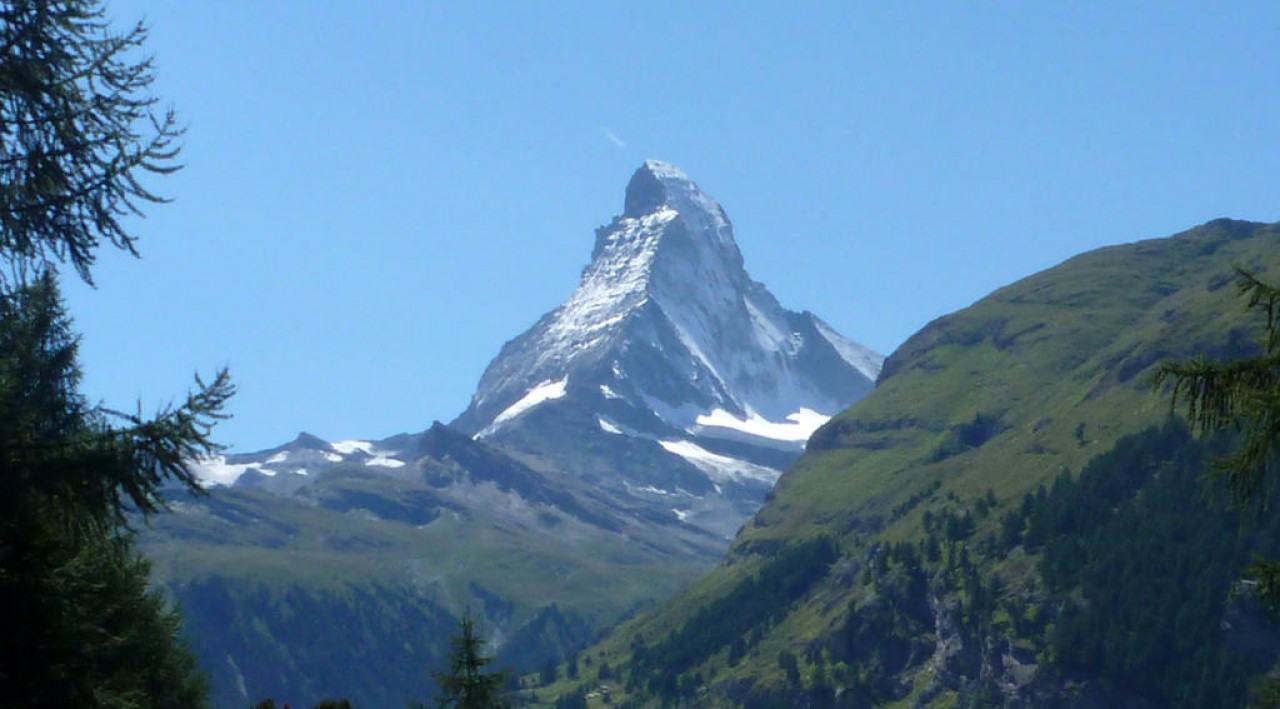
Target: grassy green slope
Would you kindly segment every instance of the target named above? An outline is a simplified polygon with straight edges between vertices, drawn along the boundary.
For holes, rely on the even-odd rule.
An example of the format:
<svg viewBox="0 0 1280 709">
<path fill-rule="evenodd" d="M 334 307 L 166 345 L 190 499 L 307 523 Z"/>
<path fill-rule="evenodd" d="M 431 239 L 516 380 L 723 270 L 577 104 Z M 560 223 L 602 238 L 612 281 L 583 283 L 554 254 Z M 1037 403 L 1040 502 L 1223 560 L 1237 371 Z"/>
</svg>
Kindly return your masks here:
<svg viewBox="0 0 1280 709">
<path fill-rule="evenodd" d="M 996 510 L 980 517 L 978 538 L 996 534 L 1000 515 L 1064 470 L 1076 475 L 1087 461 L 1119 440 L 1165 419 L 1169 401 L 1152 392 L 1151 374 L 1157 362 L 1208 352 L 1227 357 L 1252 351 L 1259 328 L 1244 314 L 1234 286 L 1233 263 L 1273 276 L 1280 272 L 1280 226 L 1219 220 L 1175 236 L 1096 250 L 999 290 L 970 307 L 929 323 L 889 358 L 876 391 L 815 433 L 805 454 L 782 478 L 762 510 L 742 530 L 723 564 L 663 608 L 623 626 L 590 654 L 613 668 L 635 665 L 638 636 L 647 648 L 706 620 L 708 608 L 733 613 L 717 604 L 772 571 L 770 565 L 804 540 L 825 536 L 835 540 L 843 557 L 794 597 L 778 599 L 787 606 L 775 616 L 746 626 L 747 646 L 738 654 L 727 644 L 685 673 L 705 704 L 733 704 L 760 688 L 784 682 L 778 652 L 799 653 L 801 673 L 813 670 L 802 657 L 845 619 L 850 605 L 870 608 L 883 593 L 872 590 L 859 574 L 883 542 L 922 541 L 925 516 L 976 509 L 991 490 Z M 1019 550 L 990 564 L 982 573 L 997 574 L 1012 591 L 1037 587 L 1036 565 Z M 646 687 L 641 672 L 629 688 L 632 699 L 655 696 L 652 677 Z M 627 697 L 622 681 L 607 682 L 617 701 Z"/>
<path fill-rule="evenodd" d="M 496 524 L 470 524 L 447 513 L 427 526 L 418 526 L 375 519 L 362 510 L 345 513 L 280 499 L 257 491 L 225 491 L 209 505 L 181 505 L 177 516 L 155 518 L 155 529 L 142 540 L 159 580 L 186 582 L 221 575 L 267 585 L 295 585 L 309 588 L 346 587 L 356 580 L 411 587 L 453 609 L 482 602 L 467 588 L 477 585 L 513 603 L 510 622 L 518 625 L 546 604 L 572 607 L 606 622 L 628 611 L 638 600 L 669 592 L 703 566 L 696 561 L 684 563 L 605 535 L 557 536 L 503 528 Z M 653 576 L 658 567 L 671 569 L 670 578 Z M 370 479 L 369 486 L 388 486 L 389 481 Z"/>
<path fill-rule="evenodd" d="M 1222 333 L 1242 328 L 1236 340 L 1242 348 L 1253 343 L 1235 291 L 1231 264 L 1280 267 L 1277 227 L 1218 221 L 1168 239 L 1146 241 L 1093 251 L 999 290 L 969 308 L 936 320 L 912 337 L 889 358 L 877 392 L 821 429 L 810 443 L 810 452 L 782 478 L 771 501 L 736 542 L 739 550 L 768 539 L 790 540 L 818 532 L 889 521 L 891 510 L 937 480 L 963 499 L 974 499 L 992 487 L 1003 496 L 1019 495 L 1064 469 L 1076 471 L 1087 459 L 1122 436 L 1142 429 L 1166 414 L 1168 402 L 1151 394 L 1151 369 L 1156 363 L 1224 347 Z M 993 418 L 991 438 L 973 448 L 982 432 L 965 441 L 965 428 L 979 416 Z M 898 522 L 894 530 L 905 532 L 912 525 Z"/>
</svg>

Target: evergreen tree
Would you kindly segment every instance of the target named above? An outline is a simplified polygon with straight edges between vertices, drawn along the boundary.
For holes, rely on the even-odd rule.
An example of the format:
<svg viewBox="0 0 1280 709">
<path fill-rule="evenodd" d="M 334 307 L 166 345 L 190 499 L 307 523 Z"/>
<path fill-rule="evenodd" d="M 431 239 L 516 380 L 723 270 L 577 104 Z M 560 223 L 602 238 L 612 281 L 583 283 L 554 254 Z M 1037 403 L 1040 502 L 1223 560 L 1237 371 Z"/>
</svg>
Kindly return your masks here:
<svg viewBox="0 0 1280 709">
<path fill-rule="evenodd" d="M 88 407 L 76 391 L 75 341 L 59 302 L 54 277 L 48 276 L 0 300 L 0 508 L 0 611 L 6 631 L 0 640 L 0 683 L 22 706 L 200 706 L 204 700 L 203 679 L 178 635 L 178 619 L 158 592 L 148 590 L 148 565 L 134 552 L 126 511 L 158 509 L 166 467 L 181 467 L 184 455 L 209 451 L 206 431 L 231 388 L 225 377 L 192 396 L 184 406 L 154 420 L 114 427 L 108 414 Z"/>
<path fill-rule="evenodd" d="M 1246 309 L 1260 312 L 1266 322 L 1262 354 L 1221 363 L 1199 357 L 1187 362 L 1163 363 L 1157 372 L 1156 387 L 1172 379 L 1171 407 L 1175 411 L 1181 398 L 1194 428 L 1203 434 L 1232 428 L 1240 433 L 1239 443 L 1233 451 L 1215 463 L 1216 473 L 1224 480 L 1234 502 L 1245 508 L 1265 510 L 1269 491 L 1273 488 L 1280 449 L 1280 287 L 1264 282 L 1243 268 L 1236 267 L 1240 295 L 1247 298 Z M 1280 561 L 1259 558 L 1248 570 L 1257 582 L 1258 598 L 1274 615 L 1280 613 Z M 1273 678 L 1263 683 L 1254 699 L 1258 706 L 1280 706 L 1280 681 Z"/>
<path fill-rule="evenodd" d="M 1259 311 L 1265 318 L 1264 352 L 1260 355 L 1222 363 L 1199 357 L 1187 362 L 1163 363 L 1157 373 L 1156 386 L 1172 379 L 1172 408 L 1176 409 L 1181 399 L 1194 428 L 1203 433 L 1234 427 L 1243 433 L 1239 447 L 1216 464 L 1236 503 L 1261 502 L 1263 496 L 1259 494 L 1268 477 L 1274 475 L 1280 443 L 1280 288 L 1263 282 L 1245 270 L 1237 268 L 1240 294 L 1247 297 L 1247 309 Z"/>
<path fill-rule="evenodd" d="M 491 672 L 484 670 L 494 659 L 483 651 L 484 642 L 477 633 L 475 624 L 468 609 L 460 620 L 459 633 L 451 638 L 451 651 L 449 659 L 449 671 L 445 673 L 432 673 L 440 689 L 436 703 L 439 708 L 476 709 L 486 709 L 507 707 L 501 696 L 501 692 L 506 680 L 505 672 Z"/>
<path fill-rule="evenodd" d="M 77 340 L 60 300 L 53 267 L 67 263 L 88 283 L 97 248 L 105 242 L 135 255 L 135 239 L 120 220 L 161 199 L 142 186 L 144 174 L 174 171 L 178 130 L 171 112 L 156 113 L 150 60 L 139 56 L 147 32 L 140 24 L 122 35 L 112 32 L 97 0 L 0 0 L 0 629 L 0 688 L 8 705 L 64 707 L 197 707 L 206 704 L 204 678 L 178 635 L 179 619 L 159 593 L 148 589 L 148 565 L 135 552 L 128 520 L 163 509 L 162 486 L 170 482 L 200 491 L 187 462 L 218 450 L 208 436 L 233 388 L 225 372 L 151 419 L 89 406 L 78 392 Z"/>
<path fill-rule="evenodd" d="M 1176 409 L 1181 401 L 1194 428 L 1202 434 L 1232 428 L 1240 433 L 1240 442 L 1231 453 L 1215 462 L 1215 471 L 1225 482 L 1234 502 L 1242 506 L 1260 509 L 1265 506 L 1267 485 L 1274 485 L 1280 445 L 1280 288 L 1262 281 L 1244 269 L 1237 267 L 1239 293 L 1247 299 L 1246 309 L 1259 312 L 1265 319 L 1262 354 L 1222 363 L 1199 357 L 1186 362 L 1163 363 L 1157 371 L 1156 386 L 1172 380 L 1171 408 Z M 1260 560 L 1250 570 L 1259 583 L 1260 598 L 1274 611 L 1280 610 L 1280 563 Z"/>
</svg>

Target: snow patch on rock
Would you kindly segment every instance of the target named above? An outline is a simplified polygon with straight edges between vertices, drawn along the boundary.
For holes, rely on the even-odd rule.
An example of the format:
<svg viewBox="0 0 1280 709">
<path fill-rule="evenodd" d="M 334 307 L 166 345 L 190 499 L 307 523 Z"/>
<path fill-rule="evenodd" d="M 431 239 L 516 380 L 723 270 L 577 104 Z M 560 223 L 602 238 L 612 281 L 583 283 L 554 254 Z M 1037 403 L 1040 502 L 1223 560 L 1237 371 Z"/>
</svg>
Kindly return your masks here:
<svg viewBox="0 0 1280 709">
<path fill-rule="evenodd" d="M 782 471 L 711 452 L 689 441 L 662 440 L 658 443 L 667 451 L 683 458 L 707 475 L 713 482 L 720 483 L 738 480 L 754 480 L 772 485 L 780 475 Z"/>
<path fill-rule="evenodd" d="M 807 408 L 802 408 L 786 416 L 784 422 L 772 421 L 753 413 L 744 418 L 736 416 L 722 409 L 715 409 L 708 414 L 698 416 L 696 420 L 697 432 L 706 435 L 715 435 L 715 429 L 727 429 L 762 438 L 791 443 L 804 443 L 820 426 L 829 421 L 831 417 Z"/>
<path fill-rule="evenodd" d="M 398 468 L 403 467 L 407 464 L 403 461 L 390 457 L 384 453 L 380 452 L 364 464 L 367 466 L 376 466 L 390 468 Z"/>
<path fill-rule="evenodd" d="M 249 470 L 254 470 L 267 475 L 274 475 L 274 471 L 264 470 L 261 463 L 232 464 L 227 462 L 225 456 L 217 456 L 210 458 L 202 459 L 186 464 L 204 488 L 215 485 L 224 486 L 232 486 L 239 477 Z"/>
<path fill-rule="evenodd" d="M 360 440 L 346 440 L 329 443 L 330 447 L 344 455 L 351 455 L 357 452 L 363 453 L 367 455 L 372 455 L 373 442 Z"/>
<path fill-rule="evenodd" d="M 548 380 L 541 382 L 528 390 L 526 394 L 497 415 L 489 425 L 474 437 L 481 438 L 494 432 L 504 423 L 513 419 L 547 401 L 561 398 L 566 395 L 567 377 L 554 381 Z"/>
</svg>

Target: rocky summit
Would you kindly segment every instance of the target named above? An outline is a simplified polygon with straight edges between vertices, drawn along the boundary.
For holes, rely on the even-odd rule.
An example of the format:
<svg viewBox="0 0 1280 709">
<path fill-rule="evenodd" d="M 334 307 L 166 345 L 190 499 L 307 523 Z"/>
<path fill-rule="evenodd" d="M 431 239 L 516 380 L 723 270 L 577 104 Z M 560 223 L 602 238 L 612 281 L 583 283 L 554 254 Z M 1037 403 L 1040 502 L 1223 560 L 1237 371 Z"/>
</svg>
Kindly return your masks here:
<svg viewBox="0 0 1280 709">
<path fill-rule="evenodd" d="M 839 334 L 812 313 L 785 310 L 765 286 L 748 276 L 726 211 L 676 166 L 650 159 L 633 174 L 626 190 L 623 213 L 597 231 L 592 257 L 573 296 L 503 348 L 485 372 L 469 407 L 453 424 L 480 439 L 542 458 L 596 484 L 648 502 L 685 522 L 728 538 L 751 512 L 817 427 L 871 390 L 884 358 Z"/>
</svg>

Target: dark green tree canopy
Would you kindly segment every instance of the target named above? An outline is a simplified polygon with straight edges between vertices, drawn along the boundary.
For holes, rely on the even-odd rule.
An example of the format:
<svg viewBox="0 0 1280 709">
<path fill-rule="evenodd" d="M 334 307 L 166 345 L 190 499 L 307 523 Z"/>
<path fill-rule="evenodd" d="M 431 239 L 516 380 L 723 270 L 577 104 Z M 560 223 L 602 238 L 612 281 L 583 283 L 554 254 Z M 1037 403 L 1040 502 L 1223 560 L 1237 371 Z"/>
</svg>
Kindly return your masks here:
<svg viewBox="0 0 1280 709">
<path fill-rule="evenodd" d="M 0 298 L 0 628 L 0 687 L 15 706 L 125 706 L 196 707 L 204 703 L 204 679 L 179 639 L 179 619 L 159 592 L 148 588 L 149 567 L 134 549 L 123 520 L 127 508 L 147 512 L 161 505 L 160 488 L 167 464 L 182 469 L 182 454 L 208 448 L 207 429 L 193 433 L 189 427 L 213 415 L 231 386 L 223 379 L 191 397 L 193 401 L 154 420 L 116 428 L 104 414 L 87 406 L 77 390 L 76 340 L 57 294 L 56 279 L 49 275 Z"/>
</svg>

